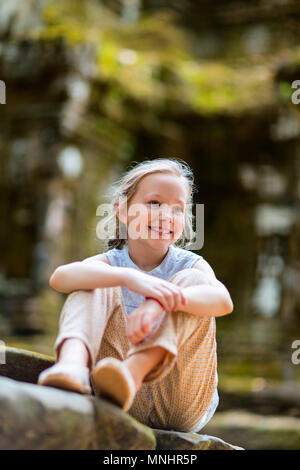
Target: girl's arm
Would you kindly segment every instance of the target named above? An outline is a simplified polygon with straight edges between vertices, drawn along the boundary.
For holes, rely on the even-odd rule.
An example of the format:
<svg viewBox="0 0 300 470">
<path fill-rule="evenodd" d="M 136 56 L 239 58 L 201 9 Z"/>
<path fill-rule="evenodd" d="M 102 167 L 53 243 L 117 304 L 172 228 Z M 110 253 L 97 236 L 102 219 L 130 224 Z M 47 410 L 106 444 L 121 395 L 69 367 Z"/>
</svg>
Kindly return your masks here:
<svg viewBox="0 0 300 470">
<path fill-rule="evenodd" d="M 213 270 L 207 262 L 203 259 L 195 263 L 192 268 L 199 269 L 204 275 L 205 283 L 191 286 L 183 287 L 182 290 L 187 303 L 180 303 L 177 310 L 203 317 L 218 317 L 226 315 L 232 312 L 234 307 L 230 294 L 224 284 L 217 279 Z M 146 301 L 153 311 L 155 317 L 163 312 L 163 308 L 155 301 L 150 299 Z"/>
<path fill-rule="evenodd" d="M 233 311 L 233 304 L 230 296 L 227 290 L 223 284 L 218 281 L 217 282 L 221 284 L 211 285 L 198 285 L 183 287 L 182 291 L 186 300 L 186 304 L 180 303 L 176 311 L 180 311 L 207 318 L 210 317 L 218 317 L 226 315 Z M 143 305 L 147 306 L 147 310 L 150 308 L 152 319 L 160 315 L 165 309 L 155 300 L 149 299 L 144 302 Z M 133 312 L 129 317 L 134 316 Z"/>
<path fill-rule="evenodd" d="M 206 317 L 214 316 L 217 317 L 231 313 L 234 308 L 230 294 L 224 284 L 217 279 L 213 270 L 207 261 L 201 259 L 194 264 L 193 268 L 198 269 L 203 272 L 207 280 L 207 285 L 189 286 L 182 289 L 187 300 L 187 304 L 181 306 L 180 310 L 189 313 Z"/>
<path fill-rule="evenodd" d="M 111 266 L 107 260 L 107 256 L 97 255 L 97 256 L 86 259 L 82 261 L 74 262 L 59 266 L 50 277 L 49 284 L 53 289 L 59 292 L 67 294 L 77 290 L 92 290 L 96 288 L 104 287 L 123 286 L 127 268 L 125 267 L 121 267 Z"/>
<path fill-rule="evenodd" d="M 59 292 L 68 294 L 74 291 L 81 290 L 91 290 L 104 287 L 123 286 L 144 296 L 148 296 L 156 298 L 163 304 L 166 309 L 172 309 L 180 299 L 184 304 L 185 300 L 181 288 L 167 281 L 150 275 L 146 273 L 142 273 L 133 268 L 111 266 L 107 257 L 104 253 L 86 259 L 80 262 L 75 262 L 60 266 L 55 270 L 50 279 L 49 283 L 52 288 Z"/>
<path fill-rule="evenodd" d="M 227 315 L 233 311 L 233 304 L 230 295 L 225 287 L 226 291 L 218 285 L 208 285 L 190 286 L 183 288 L 183 292 L 187 300 L 187 304 L 180 307 L 180 310 L 189 313 L 205 317 L 210 317 L 212 316 L 217 317 Z"/>
</svg>

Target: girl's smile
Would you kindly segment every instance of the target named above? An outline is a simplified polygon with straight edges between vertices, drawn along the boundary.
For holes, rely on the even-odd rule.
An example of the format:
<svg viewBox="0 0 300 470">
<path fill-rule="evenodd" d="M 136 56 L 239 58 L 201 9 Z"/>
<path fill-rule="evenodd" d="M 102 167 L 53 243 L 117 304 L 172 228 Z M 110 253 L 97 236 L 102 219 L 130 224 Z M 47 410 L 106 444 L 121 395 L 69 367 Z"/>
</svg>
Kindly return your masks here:
<svg viewBox="0 0 300 470">
<path fill-rule="evenodd" d="M 167 247 L 181 237 L 185 223 L 185 212 L 188 196 L 188 190 L 184 180 L 176 175 L 169 173 L 160 173 L 156 172 L 145 176 L 141 179 L 133 196 L 128 204 L 127 210 L 127 217 L 121 214 L 121 221 L 127 225 L 129 251 L 138 264 L 144 266 L 149 266 L 158 265 L 166 254 Z"/>
<path fill-rule="evenodd" d="M 173 233 L 173 231 L 168 230 L 164 229 L 161 227 L 154 228 L 153 226 L 148 226 L 148 227 L 150 230 L 160 234 L 160 235 Z"/>
<path fill-rule="evenodd" d="M 148 239 L 150 234 L 150 239 L 167 239 L 173 241 L 177 240 L 180 236 L 184 227 L 185 206 L 187 197 L 186 189 L 179 177 L 168 174 L 152 174 L 142 180 L 140 184 L 144 183 L 141 193 L 144 194 L 143 202 L 146 206 L 148 211 Z M 149 187 L 149 193 L 147 190 Z"/>
</svg>

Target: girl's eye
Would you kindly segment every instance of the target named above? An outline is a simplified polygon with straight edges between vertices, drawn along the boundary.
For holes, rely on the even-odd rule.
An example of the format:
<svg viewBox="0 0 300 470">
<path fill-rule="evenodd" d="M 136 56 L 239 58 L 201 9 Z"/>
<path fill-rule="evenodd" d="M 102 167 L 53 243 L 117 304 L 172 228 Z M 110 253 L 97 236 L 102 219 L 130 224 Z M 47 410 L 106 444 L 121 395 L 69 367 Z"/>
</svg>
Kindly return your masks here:
<svg viewBox="0 0 300 470">
<path fill-rule="evenodd" d="M 180 206 L 175 206 L 174 209 L 175 212 L 178 213 L 182 213 L 183 211 L 182 207 Z M 160 205 L 160 202 L 156 200 L 152 200 L 147 203 L 153 205 L 152 203 L 154 203 L 156 205 Z"/>
<path fill-rule="evenodd" d="M 147 202 L 150 204 L 153 202 L 157 204 L 160 204 L 158 201 L 154 200 Z"/>
</svg>

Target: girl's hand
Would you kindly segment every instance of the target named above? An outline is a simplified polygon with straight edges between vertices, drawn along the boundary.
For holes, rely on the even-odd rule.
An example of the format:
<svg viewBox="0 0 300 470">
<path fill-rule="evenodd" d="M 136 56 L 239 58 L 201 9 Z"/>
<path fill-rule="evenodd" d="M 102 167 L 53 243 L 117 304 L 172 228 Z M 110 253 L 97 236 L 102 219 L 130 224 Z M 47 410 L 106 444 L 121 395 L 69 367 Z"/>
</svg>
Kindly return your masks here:
<svg viewBox="0 0 300 470">
<path fill-rule="evenodd" d="M 133 311 L 127 318 L 126 332 L 127 336 L 132 344 L 136 345 L 143 341 L 146 336 L 151 333 L 153 321 L 162 313 L 162 307 L 155 301 L 157 300 L 148 299 L 140 306 Z"/>
<path fill-rule="evenodd" d="M 186 305 L 187 301 L 181 288 L 175 284 L 147 274 L 139 271 L 133 268 L 128 268 L 125 278 L 125 286 L 132 291 L 148 297 L 152 297 L 161 302 L 166 311 L 176 311 L 180 310 L 180 305 Z"/>
</svg>

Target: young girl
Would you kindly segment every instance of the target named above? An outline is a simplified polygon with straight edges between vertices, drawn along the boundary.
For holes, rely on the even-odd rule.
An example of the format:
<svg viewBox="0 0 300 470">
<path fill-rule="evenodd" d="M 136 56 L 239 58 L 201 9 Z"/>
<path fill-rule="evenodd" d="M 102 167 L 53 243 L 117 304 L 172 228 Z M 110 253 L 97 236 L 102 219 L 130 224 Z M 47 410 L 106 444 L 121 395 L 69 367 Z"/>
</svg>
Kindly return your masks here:
<svg viewBox="0 0 300 470">
<path fill-rule="evenodd" d="M 216 277 L 211 267 L 202 257 L 186 249 L 186 233 L 192 226 L 193 173 L 183 160 L 160 158 L 139 163 L 128 170 L 119 181 L 113 199 L 116 238 L 110 238 L 107 252 L 83 260 L 58 267 L 51 276 L 50 285 L 57 291 L 69 294 L 61 312 L 58 335 L 55 343 L 56 363 L 40 374 L 38 383 L 88 394 L 94 391 L 97 396 L 108 397 L 140 422 L 153 428 L 183 431 L 199 431 L 212 417 L 218 405 L 215 318 L 232 312 L 233 304 L 227 289 Z M 120 228 L 125 228 L 126 237 L 121 237 Z M 142 209 L 136 219 L 136 208 Z"/>
</svg>

